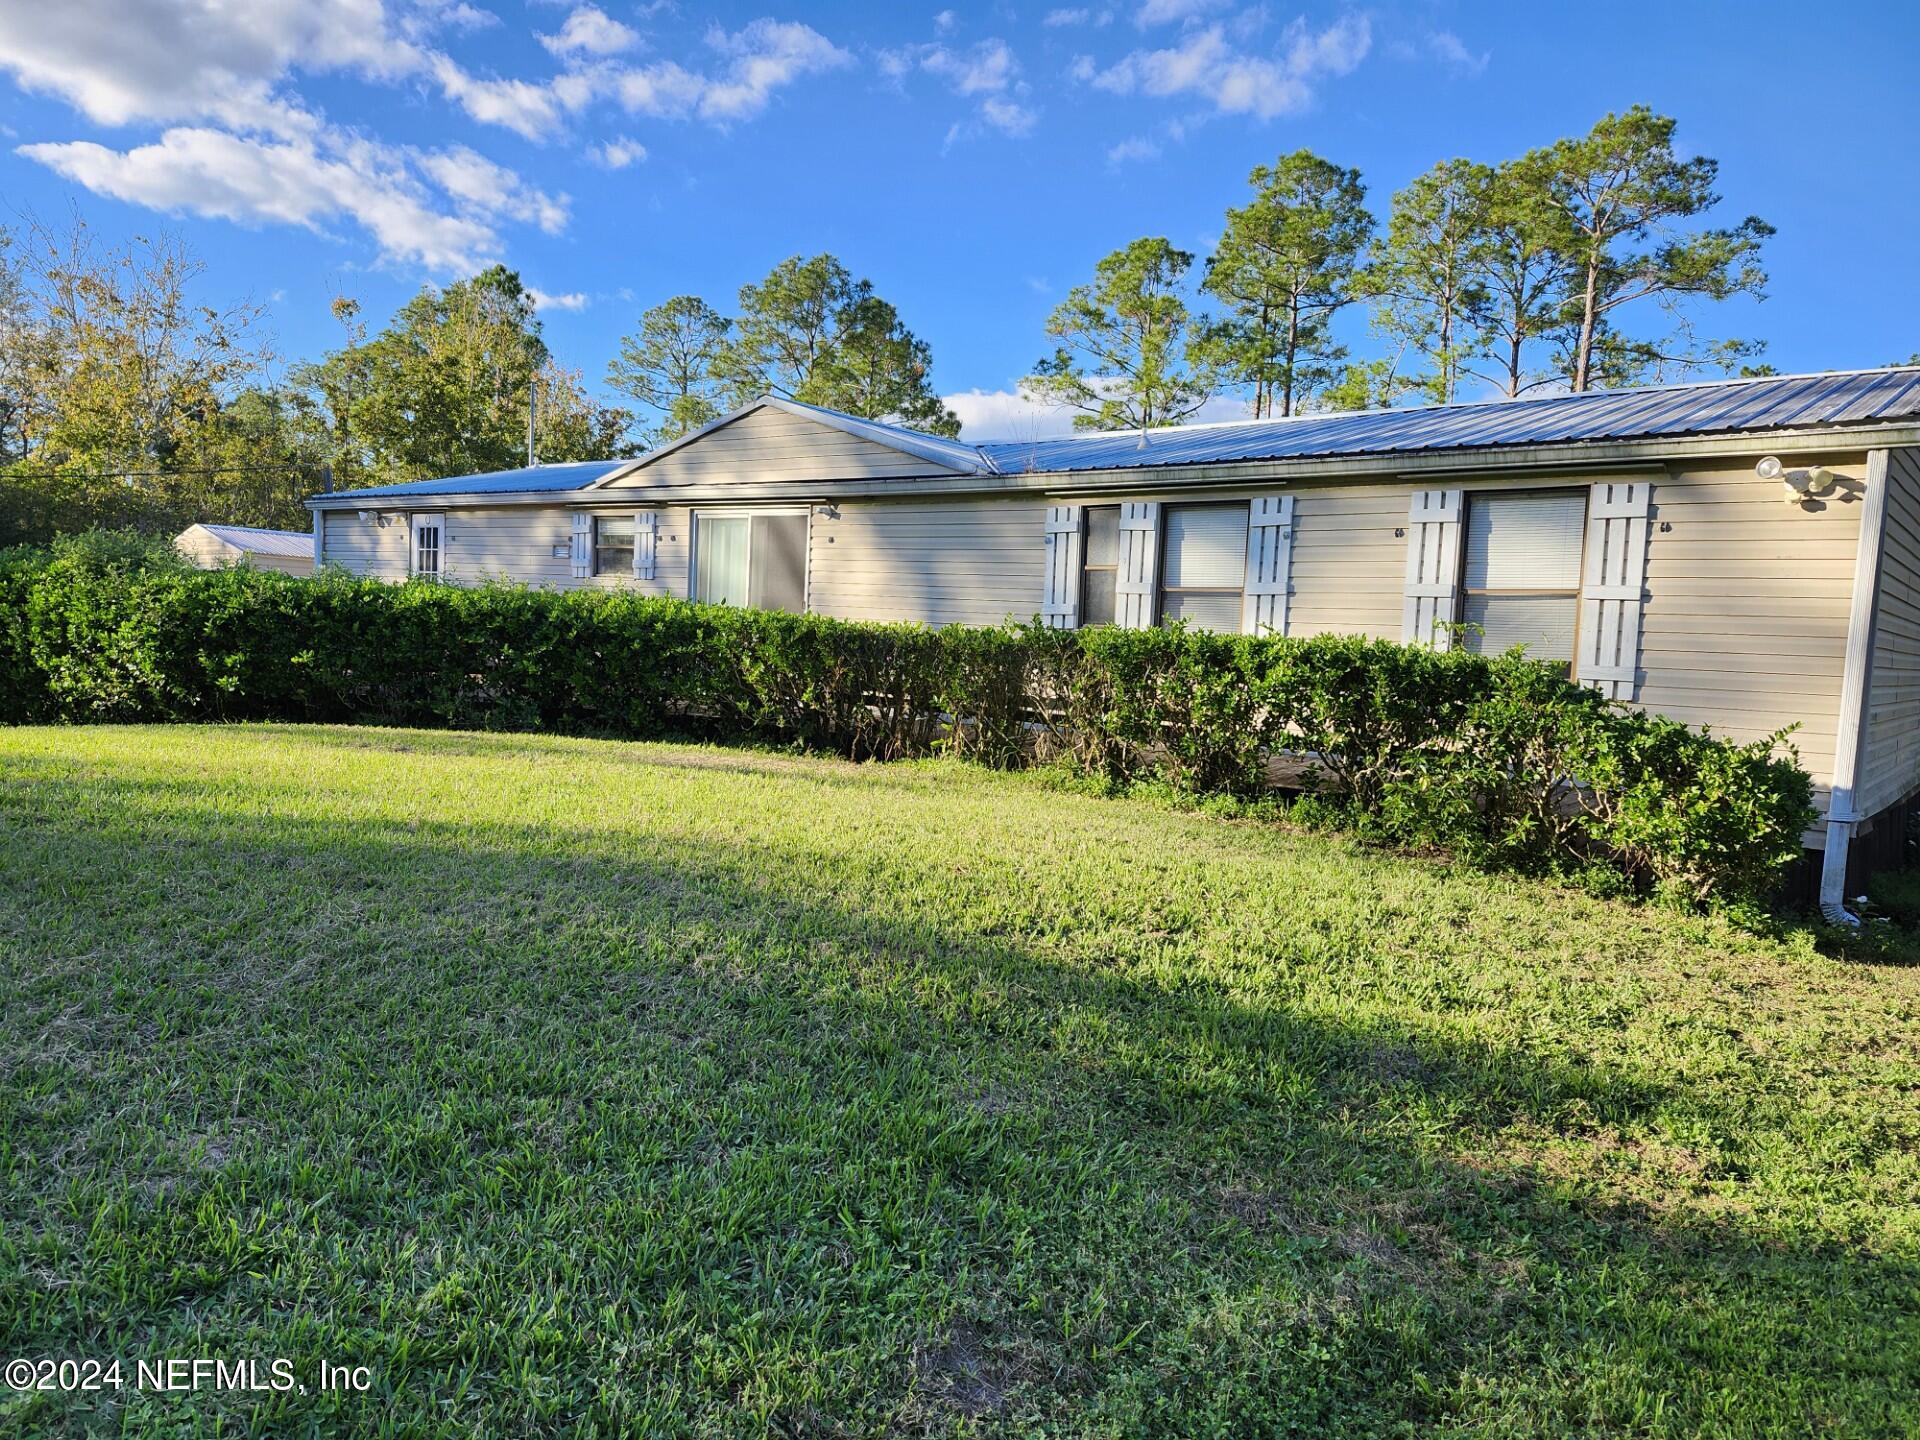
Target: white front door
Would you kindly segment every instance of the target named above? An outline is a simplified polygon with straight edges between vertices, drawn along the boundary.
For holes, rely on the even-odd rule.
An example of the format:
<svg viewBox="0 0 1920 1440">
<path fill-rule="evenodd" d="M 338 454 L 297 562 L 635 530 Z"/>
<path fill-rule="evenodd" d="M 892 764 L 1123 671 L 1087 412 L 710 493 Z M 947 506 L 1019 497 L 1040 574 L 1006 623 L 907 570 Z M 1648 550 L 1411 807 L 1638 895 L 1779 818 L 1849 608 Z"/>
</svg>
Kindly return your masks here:
<svg viewBox="0 0 1920 1440">
<path fill-rule="evenodd" d="M 416 513 L 411 518 L 411 575 L 420 578 L 438 579 L 442 571 L 443 537 L 443 516 L 438 513 Z"/>
</svg>

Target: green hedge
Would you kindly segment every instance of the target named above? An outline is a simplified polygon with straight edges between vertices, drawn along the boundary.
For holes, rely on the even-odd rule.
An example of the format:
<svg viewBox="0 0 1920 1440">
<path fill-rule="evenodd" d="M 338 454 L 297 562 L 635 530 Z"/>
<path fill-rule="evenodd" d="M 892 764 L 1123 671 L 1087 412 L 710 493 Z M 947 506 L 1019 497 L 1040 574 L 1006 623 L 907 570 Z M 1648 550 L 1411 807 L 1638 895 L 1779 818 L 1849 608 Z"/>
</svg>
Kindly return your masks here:
<svg viewBox="0 0 1920 1440">
<path fill-rule="evenodd" d="M 1491 658 L 1344 637 L 1248 638 L 1172 629 L 923 628 L 711 607 L 626 594 L 370 582 L 330 572 L 310 581 L 243 570 L 200 572 L 96 544 L 59 555 L 0 554 L 0 719 L 82 721 L 243 720 L 325 721 L 613 735 L 765 739 L 882 761 L 946 749 L 980 763 L 1009 767 L 1059 757 L 1113 784 L 1151 777 L 1188 794 L 1253 796 L 1267 788 L 1271 756 L 1310 756 L 1315 808 L 1397 844 L 1437 846 L 1484 866 L 1600 872 L 1619 885 L 1702 903 L 1765 895 L 1813 822 L 1810 782 L 1781 735 L 1741 746 L 1612 704 L 1517 654 Z"/>
</svg>

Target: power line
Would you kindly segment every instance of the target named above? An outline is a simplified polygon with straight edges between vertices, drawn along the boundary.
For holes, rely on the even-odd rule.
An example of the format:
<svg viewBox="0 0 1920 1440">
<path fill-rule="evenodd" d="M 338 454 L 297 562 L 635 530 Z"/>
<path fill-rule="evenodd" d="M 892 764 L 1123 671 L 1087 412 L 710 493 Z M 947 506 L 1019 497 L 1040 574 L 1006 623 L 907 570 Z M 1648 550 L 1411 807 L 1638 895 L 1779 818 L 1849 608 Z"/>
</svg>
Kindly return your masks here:
<svg viewBox="0 0 1920 1440">
<path fill-rule="evenodd" d="M 312 471 L 316 473 L 324 469 L 324 462 L 288 462 L 290 463 L 227 467 L 208 467 L 158 471 L 131 471 L 83 472 L 59 470 L 28 471 L 0 470 L 0 479 L 25 479 L 32 478 L 61 479 L 173 478 L 181 476 Z"/>
</svg>

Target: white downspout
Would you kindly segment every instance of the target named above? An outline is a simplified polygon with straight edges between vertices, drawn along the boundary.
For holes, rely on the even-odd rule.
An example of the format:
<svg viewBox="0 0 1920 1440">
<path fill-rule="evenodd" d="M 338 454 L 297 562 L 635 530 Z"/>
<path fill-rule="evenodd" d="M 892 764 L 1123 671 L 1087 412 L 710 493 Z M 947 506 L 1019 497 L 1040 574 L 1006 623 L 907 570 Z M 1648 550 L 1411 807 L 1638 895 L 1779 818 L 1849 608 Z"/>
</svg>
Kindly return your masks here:
<svg viewBox="0 0 1920 1440">
<path fill-rule="evenodd" d="M 1855 792 L 1864 740 L 1877 603 L 1878 578 L 1888 494 L 1888 450 L 1868 451 L 1864 506 L 1860 521 L 1825 845 L 1819 893 L 1820 910 L 1827 920 L 1838 925 L 1859 926 L 1860 918 L 1846 908 L 1845 887 L 1849 844 L 1856 826 L 1862 817 L 1855 811 Z"/>
</svg>

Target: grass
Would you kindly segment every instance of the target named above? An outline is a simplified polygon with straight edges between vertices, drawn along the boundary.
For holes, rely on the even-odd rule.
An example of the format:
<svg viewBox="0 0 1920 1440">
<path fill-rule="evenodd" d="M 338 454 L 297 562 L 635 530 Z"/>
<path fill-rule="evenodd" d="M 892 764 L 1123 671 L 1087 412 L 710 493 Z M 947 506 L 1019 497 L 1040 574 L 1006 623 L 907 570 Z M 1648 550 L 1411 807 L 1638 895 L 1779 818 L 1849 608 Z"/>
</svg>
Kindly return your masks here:
<svg viewBox="0 0 1920 1440">
<path fill-rule="evenodd" d="M 265 1434 L 1893 1436 L 1920 1433 L 1920 969 L 1826 959 L 1809 944 L 1368 851 L 1346 842 L 934 763 L 880 767 L 703 748 L 333 728 L 0 730 L 0 1356 L 247 1357 L 368 1366 L 372 1391 L 0 1394 L 0 1431 Z"/>
</svg>

